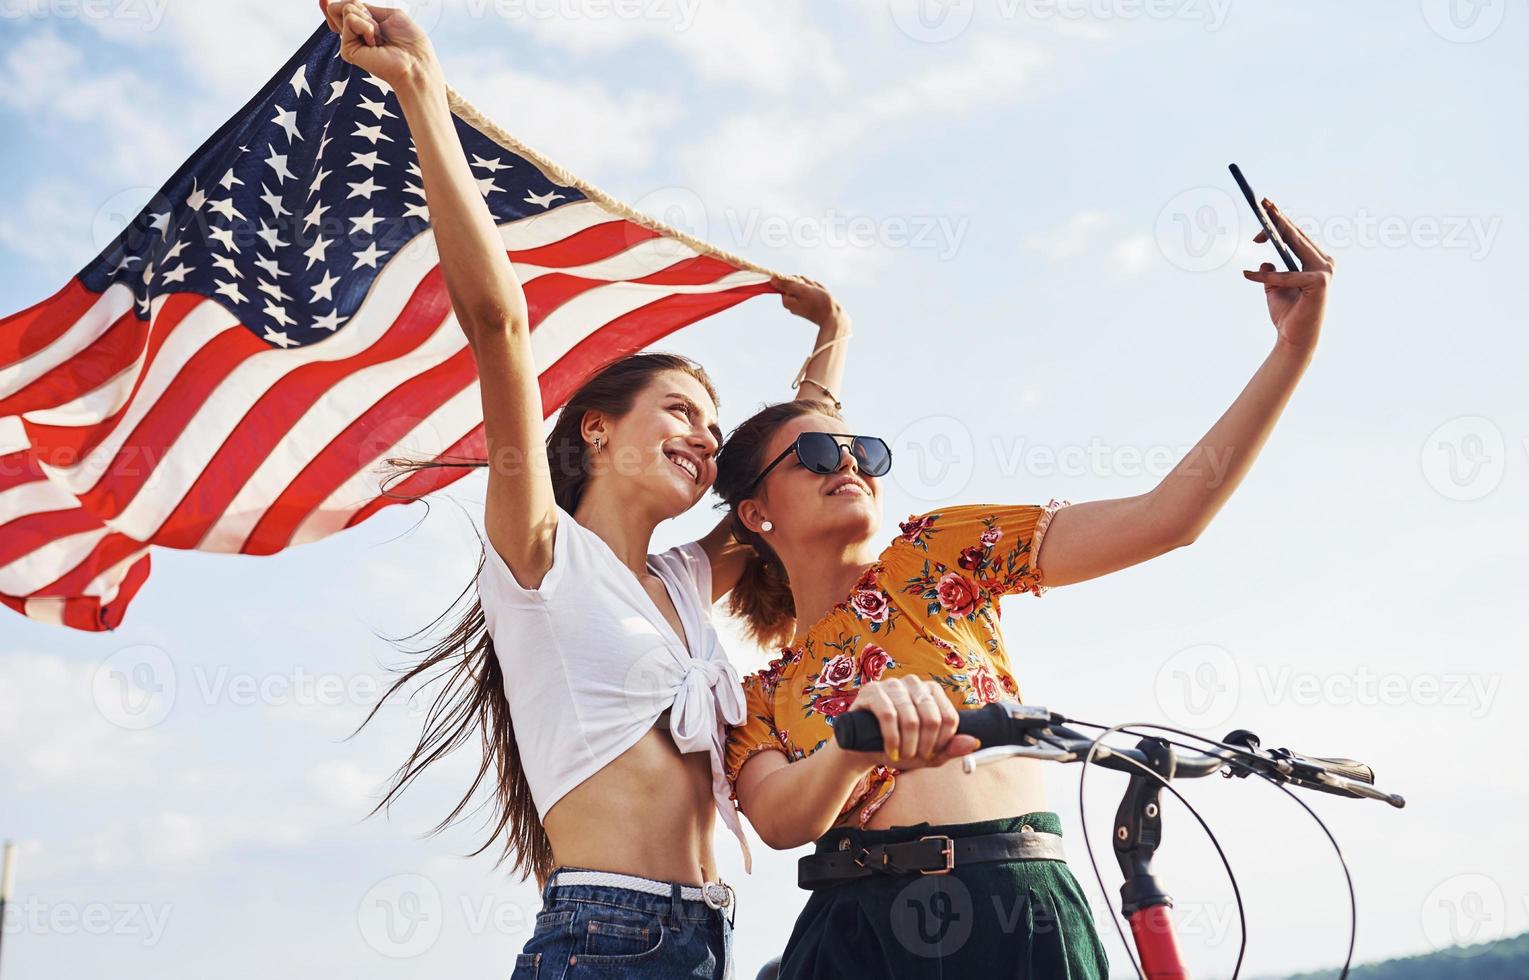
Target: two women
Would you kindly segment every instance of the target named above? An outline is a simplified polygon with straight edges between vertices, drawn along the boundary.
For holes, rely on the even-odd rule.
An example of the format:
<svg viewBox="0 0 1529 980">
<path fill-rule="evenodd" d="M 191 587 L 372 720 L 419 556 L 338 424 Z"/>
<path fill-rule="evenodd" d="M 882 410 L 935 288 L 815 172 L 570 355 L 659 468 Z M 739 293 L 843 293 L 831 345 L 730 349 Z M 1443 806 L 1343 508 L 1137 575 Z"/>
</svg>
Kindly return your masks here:
<svg viewBox="0 0 1529 980">
<path fill-rule="evenodd" d="M 1280 274 L 1269 264 L 1245 276 L 1263 284 L 1276 335 L 1270 353 L 1240 396 L 1187 457 L 1152 490 L 1137 497 L 1081 503 L 959 505 L 911 516 L 889 540 L 881 534 L 881 478 L 891 458 L 883 441 L 848 425 L 833 407 L 800 402 L 768 407 L 732 432 L 719 458 L 717 488 L 735 522 L 734 532 L 758 557 L 729 602 L 761 641 L 786 643 L 779 657 L 745 681 L 748 720 L 730 731 L 726 763 L 739 805 L 766 843 L 781 849 L 817 842 L 799 868 L 799 883 L 812 890 L 788 942 L 780 977 L 1105 977 L 1109 969 L 1080 888 L 1062 860 L 1058 817 L 1047 809 L 1037 763 L 1013 758 L 967 775 L 943 763 L 977 747 L 970 736 L 955 736 L 958 710 L 1020 695 L 998 616 L 1000 597 L 1080 582 L 1134 565 L 1194 542 L 1243 479 L 1309 363 L 1319 334 L 1333 262 L 1272 205 L 1268 206 L 1283 236 L 1293 245 L 1306 271 Z M 879 719 L 885 751 L 876 754 L 839 750 L 831 726 L 847 710 L 869 710 Z M 1204 462 L 1211 452 L 1228 463 L 1212 477 Z"/>
<path fill-rule="evenodd" d="M 414 141 L 446 287 L 479 369 L 489 459 L 485 527 L 489 541 L 477 581 L 480 601 L 449 637 L 395 684 L 389 694 L 417 678 L 446 679 L 446 688 L 432 703 L 422 738 L 379 809 L 435 759 L 477 734 L 485 750 L 476 781 L 442 826 L 459 816 L 484 777 L 494 781 L 497 819 L 489 843 L 504 833 L 507 856 L 543 886 L 543 909 L 513 974 L 516 980 L 563 974 L 574 963 L 627 976 L 728 976 L 733 892 L 720 882 L 711 840 L 718 811 L 743 844 L 742 830 L 722 768 L 726 723 L 743 722 L 742 689 L 708 618 L 713 601 L 733 588 L 744 569 L 744 551 L 732 541 L 728 519 L 705 538 L 653 556 L 647 551 L 654 528 L 696 504 L 712 485 L 720 439 L 716 393 L 704 372 L 687 359 L 641 354 L 615 361 L 569 398 L 551 435 L 543 440 L 543 411 L 531 346 L 526 298 L 458 140 L 439 66 L 427 36 L 403 13 L 347 0 L 326 6 L 328 24 L 341 35 L 341 57 L 392 86 Z M 838 390 L 849 322 L 817 283 L 776 280 L 786 308 L 818 324 L 818 343 L 803 370 L 804 396 Z"/>
</svg>

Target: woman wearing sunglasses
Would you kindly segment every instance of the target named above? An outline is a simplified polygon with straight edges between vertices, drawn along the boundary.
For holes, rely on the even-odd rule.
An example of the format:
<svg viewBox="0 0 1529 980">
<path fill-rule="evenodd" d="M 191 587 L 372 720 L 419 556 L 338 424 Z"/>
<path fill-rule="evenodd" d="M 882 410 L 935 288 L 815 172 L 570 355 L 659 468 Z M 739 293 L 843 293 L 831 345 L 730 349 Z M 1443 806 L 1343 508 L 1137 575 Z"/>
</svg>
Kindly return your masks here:
<svg viewBox="0 0 1529 980">
<path fill-rule="evenodd" d="M 952 505 L 911 516 L 894 535 L 883 535 L 879 479 L 892 465 L 885 442 L 850 430 L 834 405 L 797 402 L 769 407 L 735 429 L 719 456 L 716 489 L 734 518 L 734 533 L 757 552 L 729 601 L 761 644 L 785 646 L 766 668 L 744 680 L 748 720 L 730 730 L 726 766 L 740 808 L 766 843 L 782 850 L 817 841 L 798 869 L 799 884 L 812 891 L 787 942 L 780 978 L 967 977 L 1104 978 L 1109 969 L 1083 893 L 1063 860 L 1058 816 L 1048 809 L 1037 765 L 1014 758 L 966 774 L 944 762 L 977 748 L 974 738 L 955 734 L 959 711 L 1020 694 L 999 622 L 999 598 L 1097 578 L 1190 544 L 1207 526 L 1246 474 L 1314 354 L 1333 262 L 1270 204 L 1281 233 L 1294 244 L 1305 271 L 1280 274 L 1270 263 L 1244 276 L 1263 284 L 1276 335 L 1272 350 L 1239 397 L 1188 456 L 1151 491 L 1136 497 L 1078 503 Z M 835 720 L 851 709 L 871 711 L 880 721 L 883 753 L 842 751 L 831 736 Z"/>
<path fill-rule="evenodd" d="M 468 338 L 481 380 L 489 461 L 419 465 L 483 465 L 489 469 L 484 524 L 489 541 L 477 577 L 478 601 L 449 635 L 400 678 L 387 695 L 414 681 L 445 683 L 432 697 L 421 737 L 377 809 L 388 804 L 428 766 L 466 741 L 483 746 L 475 780 L 439 830 L 461 815 L 482 782 L 493 787 L 487 847 L 502 840 L 505 859 L 542 886 L 543 906 L 511 976 L 517 980 L 566 974 L 661 978 L 730 976 L 732 890 L 720 883 L 712 838 L 718 813 L 741 842 L 745 840 L 721 767 L 726 721 L 742 721 L 742 691 L 709 618 L 712 602 L 732 588 L 744 564 L 727 520 L 706 537 L 653 556 L 647 549 L 656 525 L 690 510 L 711 487 L 720 438 L 715 391 L 703 370 L 685 358 L 649 353 L 614 360 L 572 394 L 546 437 L 524 292 L 463 152 L 430 40 L 401 10 L 341 2 L 326 6 L 329 27 L 341 35 L 341 57 L 390 85 L 414 143 L 451 305 Z M 799 379 L 804 397 L 838 388 L 849 321 L 817 283 L 774 280 L 787 310 L 818 324 L 818 344 Z"/>
</svg>

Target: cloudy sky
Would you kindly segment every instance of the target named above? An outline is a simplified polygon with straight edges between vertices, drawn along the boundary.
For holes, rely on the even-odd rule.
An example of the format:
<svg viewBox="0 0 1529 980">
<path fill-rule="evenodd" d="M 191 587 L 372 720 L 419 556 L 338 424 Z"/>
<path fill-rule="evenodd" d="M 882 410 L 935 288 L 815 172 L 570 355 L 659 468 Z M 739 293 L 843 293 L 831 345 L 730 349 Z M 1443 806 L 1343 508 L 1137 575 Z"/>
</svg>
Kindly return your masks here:
<svg viewBox="0 0 1529 980">
<path fill-rule="evenodd" d="M 1525 50 L 1529 4 L 1499 0 L 1236 2 L 1229 0 L 844 0 L 831 6 L 796 0 L 448 0 L 418 5 L 453 84 L 501 125 L 596 186 L 761 264 L 829 282 L 857 325 L 845 402 L 855 429 L 885 435 L 902 461 L 887 485 L 887 523 L 941 502 L 1113 498 L 1147 491 L 1237 396 L 1274 341 L 1260 290 L 1237 272 L 1268 258 L 1225 170 L 1230 161 L 1325 244 L 1339 264 L 1321 348 L 1278 429 L 1239 493 L 1195 546 L 1104 579 L 1008 602 L 1007 638 L 1026 699 L 1095 720 L 1163 720 L 1215 734 L 1248 726 L 1274 745 L 1365 759 L 1410 806 L 1310 799 L 1338 834 L 1358 886 L 1362 960 L 1517 933 L 1529 925 L 1529 859 L 1517 842 L 1528 797 L 1520 765 L 1470 753 L 1512 738 L 1529 707 L 1524 678 L 1529 406 L 1525 399 Z M 472 582 L 484 485 L 478 473 L 423 507 L 391 508 L 341 536 L 264 558 L 157 552 L 152 577 L 114 634 L 67 633 L 5 612 L 0 634 L 0 835 L 20 842 L 19 888 L 4 923 L 6 977 L 506 977 L 539 903 L 534 890 L 495 870 L 474 822 L 426 839 L 470 774 L 464 756 L 420 782 L 389 817 L 362 818 L 417 733 L 419 716 L 403 704 L 348 741 L 397 652 L 386 640 L 429 626 Z M 0 0 L 0 312 L 46 297 L 91 259 L 195 147 L 262 85 L 318 24 L 309 0 Z M 1250 975 L 1335 964 L 1347 941 L 1343 876 L 1326 842 L 1294 805 L 1266 786 L 1210 782 L 1188 787 L 1228 849 L 1248 906 Z M 676 334 L 663 346 L 697 356 L 719 381 L 725 427 L 781 396 L 811 338 L 809 328 L 763 297 Z M 1223 870 L 1190 818 L 1173 804 L 1161 864 L 1196 975 L 1227 975 L 1236 954 L 1235 912 Z M 794 888 L 794 855 L 758 848 L 753 876 L 719 835 L 724 872 L 739 887 L 739 977 L 777 951 L 805 894 Z M 1098 891 L 1082 848 L 1074 769 L 1048 773 L 1074 861 L 1107 933 L 1117 878 Z M 1088 828 L 1103 849 L 1118 782 L 1090 779 Z M 658 529 L 655 551 L 702 532 L 714 517 L 701 509 Z M 761 653 L 733 642 L 739 665 L 757 667 Z"/>
</svg>

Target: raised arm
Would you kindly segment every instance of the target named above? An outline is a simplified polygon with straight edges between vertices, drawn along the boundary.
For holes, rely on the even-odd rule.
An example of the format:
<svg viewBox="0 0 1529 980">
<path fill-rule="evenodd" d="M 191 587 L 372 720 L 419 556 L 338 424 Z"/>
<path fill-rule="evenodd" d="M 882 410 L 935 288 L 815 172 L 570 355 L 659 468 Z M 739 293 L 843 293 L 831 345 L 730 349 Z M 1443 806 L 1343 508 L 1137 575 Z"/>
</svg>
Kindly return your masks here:
<svg viewBox="0 0 1529 980">
<path fill-rule="evenodd" d="M 1190 452 L 1153 490 L 1139 496 L 1082 503 L 1057 510 L 1035 561 L 1043 584 L 1052 587 L 1080 582 L 1128 567 L 1194 542 L 1237 489 L 1266 442 L 1312 358 L 1325 311 L 1326 294 L 1335 263 L 1267 200 L 1265 206 L 1301 261 L 1303 272 L 1278 272 L 1267 262 L 1257 272 L 1243 271 L 1246 278 L 1264 284 L 1268 308 L 1277 332 L 1272 350 L 1236 400 Z M 1254 241 L 1266 241 L 1262 231 Z"/>
<path fill-rule="evenodd" d="M 818 327 L 812 348 L 795 382 L 797 400 L 826 401 L 837 408 L 847 361 L 847 340 L 851 332 L 851 320 L 825 287 L 813 280 L 776 278 L 771 283 L 781 293 L 783 308 Z M 725 517 L 700 541 L 712 565 L 713 602 L 731 591 L 739 579 L 751 552 L 748 547 L 735 541 L 731 532 L 731 517 Z"/>
<path fill-rule="evenodd" d="M 556 510 L 542 435 L 543 410 L 530 340 L 526 300 L 495 223 L 469 167 L 448 104 L 443 75 L 428 37 L 402 11 L 345 0 L 326 7 L 327 23 L 342 36 L 341 57 L 393 86 L 415 145 L 443 277 L 455 316 L 466 334 L 478 367 L 489 462 L 485 525 L 490 542 L 523 587 L 537 588 L 551 563 Z"/>
</svg>

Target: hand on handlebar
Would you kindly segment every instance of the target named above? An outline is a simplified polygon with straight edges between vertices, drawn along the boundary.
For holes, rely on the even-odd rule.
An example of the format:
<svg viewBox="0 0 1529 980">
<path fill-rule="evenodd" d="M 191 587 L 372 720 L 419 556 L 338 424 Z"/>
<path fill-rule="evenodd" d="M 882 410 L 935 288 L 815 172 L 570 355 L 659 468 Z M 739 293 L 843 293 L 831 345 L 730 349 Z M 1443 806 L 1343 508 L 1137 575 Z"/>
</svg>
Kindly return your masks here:
<svg viewBox="0 0 1529 980">
<path fill-rule="evenodd" d="M 937 682 L 903 676 L 867 683 L 859 689 L 850 711 L 866 711 L 875 716 L 880 726 L 883 748 L 878 752 L 857 752 L 856 755 L 872 757 L 874 765 L 893 766 L 902 771 L 937 766 L 976 750 L 981 743 L 973 736 L 956 734 L 960 714 Z"/>
</svg>

